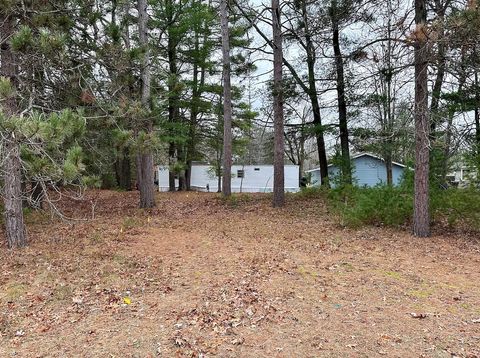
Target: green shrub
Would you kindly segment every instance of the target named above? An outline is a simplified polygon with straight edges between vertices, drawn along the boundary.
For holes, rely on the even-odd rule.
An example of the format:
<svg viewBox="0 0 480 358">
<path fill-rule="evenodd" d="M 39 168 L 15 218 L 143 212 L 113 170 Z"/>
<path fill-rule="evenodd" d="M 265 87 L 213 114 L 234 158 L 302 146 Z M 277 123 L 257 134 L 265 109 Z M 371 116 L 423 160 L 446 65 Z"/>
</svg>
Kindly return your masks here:
<svg viewBox="0 0 480 358">
<path fill-rule="evenodd" d="M 411 185 L 405 183 L 397 188 L 384 185 L 371 188 L 361 188 L 350 186 L 330 190 L 328 197 L 330 205 L 338 215 L 343 226 L 358 227 L 365 225 L 401 226 L 410 222 L 413 215 L 413 189 Z M 451 226 L 463 226 L 475 230 L 480 230 L 480 190 L 473 188 L 460 189 L 454 188 L 443 190 L 436 188 L 430 188 L 430 203 L 432 222 L 446 222 Z"/>
<path fill-rule="evenodd" d="M 332 190 L 329 196 L 330 202 L 338 213 L 343 225 L 354 227 L 358 227 L 364 225 L 376 225 L 399 226 L 408 222 L 412 216 L 413 210 L 413 197 L 411 192 L 403 187 L 379 186 L 371 188 L 360 188 L 352 186 L 344 186 L 344 187 Z"/>
<path fill-rule="evenodd" d="M 321 197 L 328 193 L 328 189 L 324 187 L 318 186 L 308 186 L 310 187 L 305 187 L 301 188 L 300 192 L 296 193 L 295 192 L 295 196 L 302 198 L 312 198 Z"/>
<path fill-rule="evenodd" d="M 480 190 L 471 187 L 462 189 L 456 188 L 451 188 L 447 190 L 436 190 L 431 193 L 431 206 L 432 218 L 436 221 L 446 220 L 450 226 L 460 225 L 464 225 L 474 230 L 480 230 Z"/>
</svg>

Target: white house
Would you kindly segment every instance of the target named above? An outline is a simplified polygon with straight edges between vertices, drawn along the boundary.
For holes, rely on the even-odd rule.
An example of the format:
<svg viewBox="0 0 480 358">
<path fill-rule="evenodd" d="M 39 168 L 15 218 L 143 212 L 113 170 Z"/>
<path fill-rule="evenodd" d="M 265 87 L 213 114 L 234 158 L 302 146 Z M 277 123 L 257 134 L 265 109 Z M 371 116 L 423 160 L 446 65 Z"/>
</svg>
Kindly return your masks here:
<svg viewBox="0 0 480 358">
<path fill-rule="evenodd" d="M 380 184 L 387 184 L 387 174 L 385 161 L 379 157 L 369 153 L 361 153 L 351 157 L 352 165 L 352 176 L 355 184 L 362 187 L 364 186 L 371 187 Z M 392 166 L 392 177 L 394 185 L 398 185 L 402 179 L 405 168 L 405 165 L 393 161 Z M 311 183 L 314 185 L 320 185 L 321 181 L 320 168 L 307 171 L 311 176 Z M 331 180 L 340 175 L 340 169 L 335 165 L 332 164 L 328 166 L 328 173 L 330 180 Z"/>
<path fill-rule="evenodd" d="M 265 193 L 273 191 L 273 176 L 274 170 L 272 165 L 232 165 L 232 192 L 256 192 Z M 193 164 L 191 174 L 191 189 L 199 191 L 203 191 L 218 192 L 218 179 L 212 166 L 200 164 Z M 295 165 L 285 165 L 285 172 L 284 176 L 285 182 L 285 191 L 290 192 L 299 192 L 299 166 Z M 159 167 L 158 178 L 159 191 L 169 191 L 169 168 L 165 166 Z M 178 189 L 178 180 L 176 180 L 176 185 Z"/>
<path fill-rule="evenodd" d="M 460 160 L 454 167 L 452 171 L 447 175 L 447 180 L 451 185 L 462 188 L 463 187 L 467 187 L 471 184 L 472 180 L 476 180 L 477 176 L 475 170 Z"/>
</svg>

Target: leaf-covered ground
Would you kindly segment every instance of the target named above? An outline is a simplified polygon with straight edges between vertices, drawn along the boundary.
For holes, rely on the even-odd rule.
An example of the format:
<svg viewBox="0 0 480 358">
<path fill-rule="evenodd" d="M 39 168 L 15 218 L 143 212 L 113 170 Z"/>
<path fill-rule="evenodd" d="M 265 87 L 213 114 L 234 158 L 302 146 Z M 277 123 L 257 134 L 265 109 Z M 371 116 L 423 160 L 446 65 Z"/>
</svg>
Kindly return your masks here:
<svg viewBox="0 0 480 358">
<path fill-rule="evenodd" d="M 158 208 L 151 211 L 136 210 L 138 193 L 88 192 L 86 201 L 63 203 L 67 215 L 90 220 L 66 223 L 36 214 L 29 215 L 30 247 L 12 253 L 1 247 L 0 304 L 0 357 L 350 357 L 480 357 L 480 244 L 474 237 L 457 233 L 438 233 L 428 239 L 415 239 L 408 232 L 381 228 L 370 228 L 354 231 L 340 228 L 320 199 L 290 197 L 285 209 L 271 209 L 268 196 L 248 195 L 224 203 L 214 194 L 187 193 L 158 194 Z M 93 221 L 91 205 L 97 202 Z"/>
</svg>

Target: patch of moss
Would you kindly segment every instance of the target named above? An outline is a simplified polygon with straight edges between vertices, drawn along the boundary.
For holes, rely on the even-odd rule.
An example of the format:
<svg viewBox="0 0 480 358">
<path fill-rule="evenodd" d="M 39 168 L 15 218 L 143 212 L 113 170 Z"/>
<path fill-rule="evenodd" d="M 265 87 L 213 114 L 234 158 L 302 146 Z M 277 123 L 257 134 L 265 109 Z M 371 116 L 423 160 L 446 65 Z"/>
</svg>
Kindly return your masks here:
<svg viewBox="0 0 480 358">
<path fill-rule="evenodd" d="M 384 274 L 385 275 L 388 277 L 398 280 L 402 279 L 403 277 L 401 273 L 394 271 L 385 271 Z"/>
<path fill-rule="evenodd" d="M 53 299 L 57 301 L 62 301 L 69 300 L 73 293 L 72 289 L 69 285 L 65 285 L 61 284 L 56 286 L 53 292 Z"/>
<path fill-rule="evenodd" d="M 434 290 L 432 289 L 419 289 L 417 290 L 411 290 L 407 291 L 407 295 L 414 298 L 421 299 L 426 299 L 430 297 L 434 292 Z"/>
<path fill-rule="evenodd" d="M 14 282 L 7 284 L 4 291 L 4 298 L 8 301 L 13 301 L 17 300 L 23 296 L 28 290 L 28 286 L 22 283 Z"/>
</svg>

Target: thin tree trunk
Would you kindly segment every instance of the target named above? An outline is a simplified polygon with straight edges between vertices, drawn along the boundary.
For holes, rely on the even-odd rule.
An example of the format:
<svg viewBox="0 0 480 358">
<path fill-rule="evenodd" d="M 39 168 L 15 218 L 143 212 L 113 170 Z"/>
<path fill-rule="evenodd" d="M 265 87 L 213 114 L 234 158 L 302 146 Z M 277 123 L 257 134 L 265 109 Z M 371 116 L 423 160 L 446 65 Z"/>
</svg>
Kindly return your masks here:
<svg viewBox="0 0 480 358">
<path fill-rule="evenodd" d="M 392 82 L 393 78 L 392 57 L 392 19 L 393 13 L 391 0 L 386 2 L 387 10 L 389 14 L 388 19 L 387 28 L 386 59 L 385 57 L 386 69 L 382 69 L 383 75 L 381 77 L 385 82 L 385 86 L 382 82 L 381 88 L 385 88 L 383 92 L 386 96 L 386 100 L 383 103 L 383 115 L 379 108 L 380 118 L 382 118 L 382 148 L 386 171 L 387 185 L 392 186 L 393 184 L 393 165 L 392 161 L 393 143 L 393 137 L 394 117 L 395 115 L 392 103 Z"/>
<path fill-rule="evenodd" d="M 231 177 L 232 155 L 232 110 L 231 87 L 231 77 L 230 42 L 229 35 L 228 12 L 228 0 L 221 0 L 220 3 L 221 30 L 222 36 L 223 71 L 223 89 L 224 103 L 223 107 L 224 111 L 224 127 L 223 172 L 223 181 L 222 192 L 224 196 L 231 196 Z"/>
<path fill-rule="evenodd" d="M 168 152 L 169 156 L 169 190 L 170 192 L 174 192 L 176 190 L 175 173 L 172 169 L 173 169 L 175 162 L 175 145 L 174 141 L 169 143 L 169 148 Z"/>
<path fill-rule="evenodd" d="M 141 91 L 141 99 L 142 105 L 148 112 L 150 108 L 151 82 L 150 63 L 150 53 L 148 43 L 148 23 L 147 0 L 138 0 L 138 14 L 139 44 L 143 47 L 144 51 L 142 62 L 141 77 L 142 84 Z M 140 194 L 140 208 L 150 208 L 155 206 L 154 169 L 152 150 L 146 149 L 144 151 L 137 154 L 137 169 Z M 149 118 L 146 130 L 150 135 L 153 130 L 153 124 Z"/>
<path fill-rule="evenodd" d="M 453 132 L 452 130 L 455 113 L 455 109 L 451 107 L 448 114 L 447 125 L 445 131 L 445 142 L 443 150 L 443 160 L 441 166 L 441 171 L 440 176 L 442 181 L 440 182 L 447 184 L 447 176 L 449 168 L 449 162 L 451 158 L 452 153 L 451 148 Z M 466 78 L 464 69 L 462 68 L 459 78 L 457 93 L 462 93 L 464 86 Z M 460 62 L 463 63 L 463 55 Z"/>
<path fill-rule="evenodd" d="M 316 142 L 320 168 L 321 181 L 321 185 L 328 185 L 328 163 L 326 153 L 324 137 L 321 116 L 319 101 L 317 92 L 315 72 L 316 55 L 314 45 L 311 36 L 309 27 L 308 16 L 306 5 L 306 0 L 302 0 L 302 13 L 305 29 L 305 37 L 307 58 L 308 78 L 308 96 L 312 105 L 313 119 L 313 123 L 315 127 Z"/>
<path fill-rule="evenodd" d="M 479 85 L 478 72 L 476 68 L 475 70 L 474 80 L 475 86 L 475 104 L 474 113 L 475 125 L 476 151 L 478 156 L 480 156 L 480 108 L 479 110 L 480 102 L 480 92 Z"/>
<path fill-rule="evenodd" d="M 206 69 L 204 64 L 200 64 L 195 61 L 193 65 L 192 84 L 192 104 L 190 116 L 189 136 L 187 145 L 186 164 L 186 174 L 185 172 L 186 186 L 187 190 L 191 191 L 191 181 L 192 163 L 195 157 L 197 140 L 196 135 L 196 129 L 198 122 L 199 110 L 199 106 L 205 82 L 205 73 Z M 200 43 L 199 34 L 197 30 L 195 33 L 195 43 L 194 47 L 196 55 L 200 51 Z M 208 40 L 208 32 L 207 25 L 205 24 L 203 40 L 205 44 Z"/>
<path fill-rule="evenodd" d="M 440 0 L 435 0 L 435 9 L 437 16 L 437 22 L 440 22 L 440 30 L 438 31 L 437 52 L 437 56 L 436 60 L 437 64 L 437 71 L 436 76 L 432 90 L 432 95 L 430 111 L 431 115 L 430 134 L 431 139 L 435 140 L 437 126 L 439 123 L 440 118 L 439 111 L 440 97 L 445 75 L 446 59 L 446 49 L 444 23 L 445 19 L 445 10 L 444 6 Z"/>
<path fill-rule="evenodd" d="M 279 0 L 272 0 L 272 20 L 274 63 L 274 152 L 274 170 L 273 207 L 280 207 L 284 206 L 285 200 L 284 175 L 284 154 L 285 150 L 284 137 L 284 127 L 283 96 L 283 40 L 281 26 L 281 16 Z"/>
<path fill-rule="evenodd" d="M 415 7 L 416 39 L 414 47 L 415 56 L 414 60 L 415 66 L 415 135 L 416 142 L 415 155 L 415 174 L 414 187 L 415 185 L 414 206 L 413 231 L 415 236 L 420 237 L 428 237 L 430 233 L 429 200 L 429 131 L 430 127 L 428 109 L 428 50 L 426 21 L 427 15 L 426 0 L 415 0 Z"/>
<path fill-rule="evenodd" d="M 449 166 L 449 162 L 451 154 L 450 148 L 452 141 L 452 130 L 453 122 L 455 111 L 451 110 L 448 117 L 447 121 L 447 125 L 445 131 L 445 144 L 443 150 L 443 155 L 444 157 L 441 166 L 441 171 L 440 175 L 442 183 L 447 184 L 447 177 Z"/>
<path fill-rule="evenodd" d="M 182 145 L 179 145 L 177 151 L 177 155 L 178 159 L 181 164 L 181 166 L 180 170 L 178 174 L 179 180 L 179 191 L 187 191 L 186 174 L 184 165 L 186 164 L 186 160 L 185 153 L 184 149 Z"/>
<path fill-rule="evenodd" d="M 124 190 L 129 191 L 132 189 L 131 184 L 131 165 L 129 149 L 124 147 L 123 149 L 119 148 L 121 150 L 120 154 L 116 159 L 115 166 L 116 178 L 118 187 Z"/>
<path fill-rule="evenodd" d="M 315 68 L 314 70 L 315 58 L 314 53 L 307 51 L 308 77 L 309 84 L 307 86 L 304 81 L 296 71 L 292 64 L 285 58 L 283 58 L 283 63 L 289 70 L 296 82 L 309 97 L 312 106 L 313 116 L 313 123 L 315 131 L 317 148 L 321 173 L 322 185 L 328 185 L 328 164 L 327 160 L 323 128 L 321 118 L 320 106 L 318 100 L 318 96 L 315 83 Z M 266 36 L 255 22 L 244 10 L 237 2 L 237 7 L 242 14 L 257 32 L 269 45 L 273 49 L 275 44 Z M 306 48 L 313 48 L 312 46 Z"/>
<path fill-rule="evenodd" d="M 191 190 L 191 175 L 192 163 L 195 150 L 196 143 L 195 132 L 195 126 L 197 125 L 198 109 L 197 111 L 199 98 L 198 91 L 198 65 L 195 63 L 193 66 L 192 96 L 192 104 L 190 116 L 189 130 L 189 134 L 187 143 L 186 164 L 185 178 L 186 182 L 186 190 L 189 191 Z M 195 48 L 198 52 L 198 38 L 196 38 Z"/>
<path fill-rule="evenodd" d="M 339 119 L 340 140 L 341 146 L 342 162 L 341 166 L 342 170 L 342 181 L 348 184 L 352 184 L 352 179 L 350 158 L 349 145 L 349 139 L 347 117 L 347 108 L 345 96 L 345 89 L 344 66 L 340 45 L 338 23 L 336 18 L 338 9 L 337 10 L 336 0 L 332 1 L 331 17 L 333 32 L 332 40 L 334 52 L 335 60 L 337 91 L 337 96 Z"/>
<path fill-rule="evenodd" d="M 172 24 L 175 22 L 174 17 L 174 5 L 172 0 L 167 0 L 165 6 L 168 12 L 167 17 L 170 23 L 167 29 L 168 36 L 167 43 L 167 50 L 169 70 L 168 87 L 168 117 L 170 126 L 169 131 L 170 137 L 175 137 L 175 124 L 179 119 L 179 104 L 177 84 L 178 69 L 177 62 L 177 38 Z M 178 143 L 172 138 L 169 144 L 169 165 L 170 169 L 169 176 L 169 191 L 173 193 L 176 189 L 175 177 L 176 173 L 172 170 L 174 167 L 177 159 L 176 156 Z"/>
</svg>

